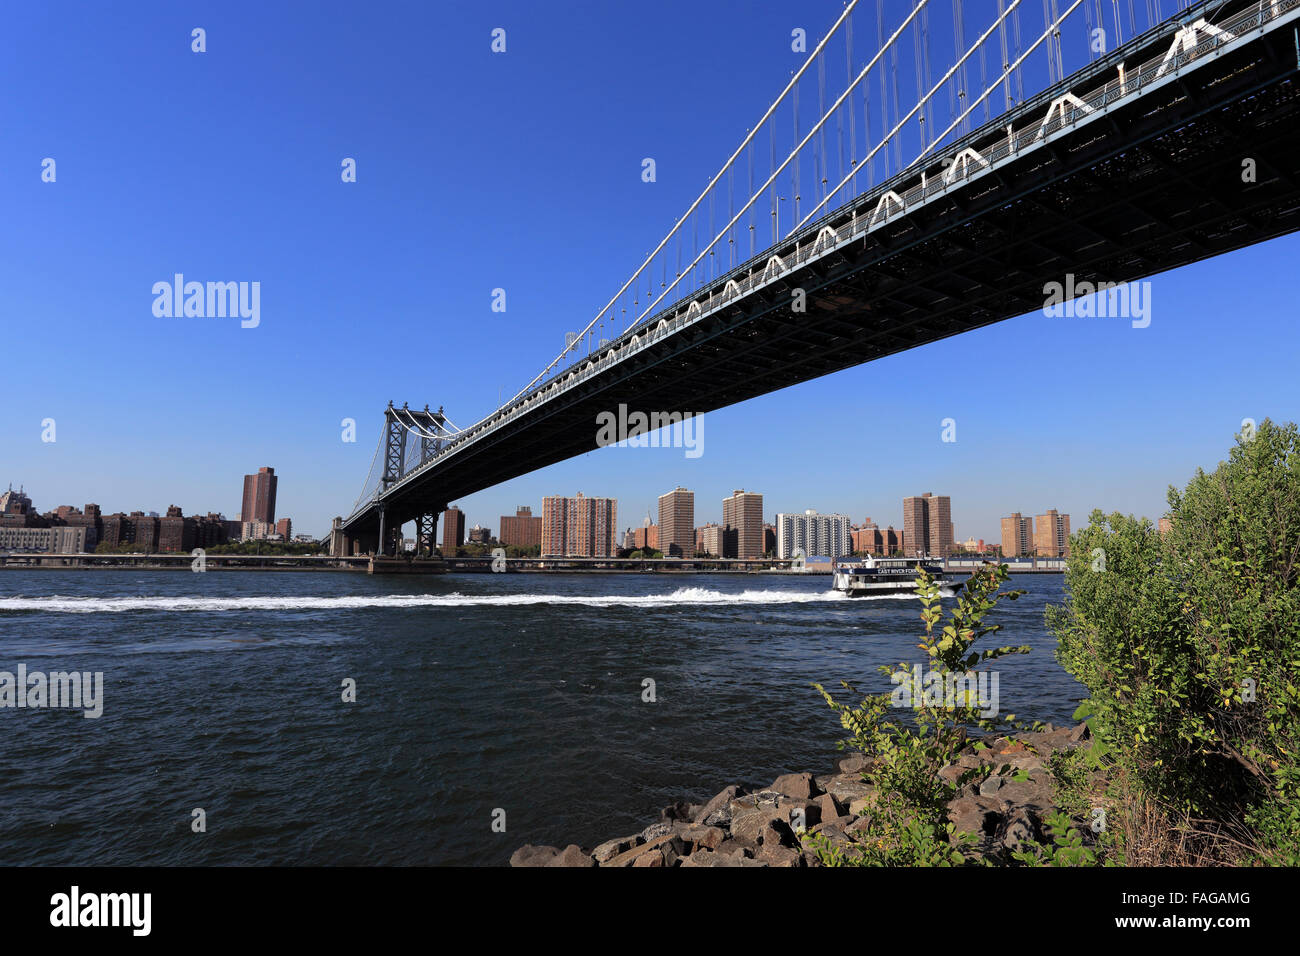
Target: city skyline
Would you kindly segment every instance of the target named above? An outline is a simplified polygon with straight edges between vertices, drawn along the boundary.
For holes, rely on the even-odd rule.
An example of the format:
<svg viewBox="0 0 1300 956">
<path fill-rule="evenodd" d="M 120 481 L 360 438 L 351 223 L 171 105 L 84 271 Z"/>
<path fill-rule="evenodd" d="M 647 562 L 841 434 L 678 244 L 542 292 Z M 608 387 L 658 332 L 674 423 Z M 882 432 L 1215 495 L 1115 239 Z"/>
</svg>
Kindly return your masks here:
<svg viewBox="0 0 1300 956">
<path fill-rule="evenodd" d="M 438 68 L 475 77 L 489 112 L 448 97 L 434 112 L 423 95 L 432 73 L 412 31 L 387 52 L 358 51 L 358 69 L 338 74 L 325 52 L 350 46 L 346 18 L 300 21 L 281 9 L 213 12 L 208 60 L 190 53 L 186 32 L 145 11 L 90 10 L 61 28 L 59 43 L 16 49 L 0 70 L 13 95 L 0 106 L 16 171 L 0 181 L 10 225 L 0 266 L 14 328 L 60 341 L 108 343 L 152 370 L 104 381 L 101 349 L 60 351 L 57 389 L 44 362 L 11 363 L 0 440 L 11 476 L 53 503 L 97 501 L 110 513 L 174 502 L 187 513 L 238 513 L 241 501 L 208 461 L 271 460 L 294 481 L 295 526 L 321 536 L 357 499 L 389 400 L 439 406 L 464 426 L 531 379 L 585 314 L 595 311 L 686 206 L 803 57 L 790 51 L 790 27 L 824 28 L 842 9 L 835 0 L 815 0 L 794 13 L 782 4 L 757 4 L 743 17 L 673 1 L 643 23 L 618 8 L 552 12 L 510 7 L 512 50 L 493 59 L 481 23 L 452 17 Z M 1095 508 L 1159 518 L 1167 488 L 1216 463 L 1244 419 L 1300 420 L 1292 298 L 1284 283 L 1254 283 L 1243 301 L 1241 275 L 1283 275 L 1300 253 L 1300 236 L 1293 235 L 1149 278 L 1150 327 L 1107 318 L 1050 318 L 1038 311 L 706 414 L 702 455 L 687 460 L 679 448 L 603 448 L 460 499 L 466 513 L 495 518 L 556 488 L 603 487 L 618 493 L 630 513 L 654 512 L 659 493 L 681 484 L 702 495 L 697 521 L 721 521 L 714 491 L 742 483 L 765 489 L 768 517 L 779 511 L 884 515 L 913 488 L 959 488 L 957 535 L 995 540 L 1007 509 L 1055 507 L 1081 518 Z M 180 272 L 197 279 L 234 278 L 262 283 L 260 324 L 154 316 L 152 283 Z M 436 385 L 421 384 L 412 367 L 387 378 L 358 373 L 358 316 L 370 316 L 407 355 L 492 355 L 493 363 L 444 362 Z M 582 67 L 554 50 L 599 45 L 619 35 L 622 69 L 588 92 L 588 108 L 560 115 L 548 107 L 583 80 Z M 211 115 L 179 114 L 163 148 L 144 150 L 133 131 L 148 126 L 159 107 L 149 90 L 163 56 L 174 94 L 211 103 Z M 683 138 L 676 104 L 717 83 L 731 89 L 708 125 Z M 1053 378 L 1016 379 L 1002 373 L 1009 353 L 1061 356 Z M 724 50 L 685 43 L 673 23 L 681 16 L 735 38 Z M 94 81 L 78 51 L 91 47 L 123 82 L 110 89 Z M 186 217 L 157 219 L 153 208 L 189 208 L 196 188 L 204 195 L 201 229 Z M 275 116 L 312 115 L 314 135 L 288 138 Z M 40 10 L 16 9 L 14 31 L 47 35 Z M 213 63 L 247 62 L 236 81 L 210 87 Z M 380 98 L 419 122 L 393 123 L 365 105 Z M 410 53 L 413 82 L 393 84 L 388 64 Z M 250 351 L 294 358 L 274 373 L 246 359 Z M 502 229 L 522 214 L 549 229 L 543 244 L 528 230 Z M 291 62 L 324 79 L 309 88 L 282 71 Z M 644 75 L 656 76 L 657 95 L 633 115 L 625 103 L 644 100 Z M 283 58 L 260 57 L 257 36 L 278 36 Z M 528 163 L 499 147 L 503 135 L 527 145 Z M 357 158 L 357 182 L 339 182 L 341 158 Z M 203 151 L 215 132 L 231 141 L 220 159 Z M 40 159 L 58 159 L 58 181 L 41 182 Z M 597 228 L 612 207 L 622 211 L 618 230 Z M 657 181 L 641 181 L 641 160 L 656 159 Z M 40 103 L 45 122 L 30 124 L 24 103 Z M 443 129 L 457 129 L 459 150 L 444 149 Z M 209 373 L 172 359 L 201 354 Z M 506 312 L 493 312 L 493 289 L 506 291 Z M 171 399 L 215 391 L 221 401 Z M 955 422 L 955 442 L 942 438 L 947 419 Z M 663 69 L 667 49 L 683 69 Z"/>
</svg>

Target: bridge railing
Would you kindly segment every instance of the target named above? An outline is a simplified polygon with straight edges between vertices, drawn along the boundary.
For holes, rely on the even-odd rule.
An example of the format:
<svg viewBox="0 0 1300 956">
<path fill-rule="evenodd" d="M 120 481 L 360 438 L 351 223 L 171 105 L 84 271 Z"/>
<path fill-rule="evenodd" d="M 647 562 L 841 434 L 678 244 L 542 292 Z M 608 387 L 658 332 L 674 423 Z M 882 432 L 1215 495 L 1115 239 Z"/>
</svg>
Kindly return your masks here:
<svg viewBox="0 0 1300 956">
<path fill-rule="evenodd" d="M 1182 68 L 1299 9 L 1300 0 L 1264 0 L 1205 30 L 1205 36 L 1189 46 L 1187 33 L 1200 13 L 1216 4 L 1207 0 L 1175 23 L 1167 23 L 1125 44 L 1104 62 L 1118 65 L 1118 75 L 1086 94 L 1073 91 L 1098 74 L 1099 63 L 1067 78 L 989 124 L 952 143 L 947 149 L 955 156 L 973 149 L 979 160 L 949 174 L 944 160 L 915 164 L 871 190 L 846 203 L 710 283 L 706 291 L 686 303 L 685 296 L 621 334 L 597 355 L 575 360 L 510 407 L 494 413 L 449 441 L 441 452 L 404 474 L 402 480 L 421 472 L 445 456 L 527 413 L 535 403 L 546 401 L 627 358 L 790 271 L 834 250 L 839 244 L 878 229 L 939 195 L 970 181 L 976 174 L 1048 141 L 1053 135 L 1124 99 L 1141 95 L 1155 83 L 1172 80 Z M 1125 51 L 1150 47 L 1162 35 L 1175 37 L 1173 46 L 1141 63 L 1133 73 L 1124 70 Z M 1017 121 L 1034 116 L 1042 117 L 1017 129 Z M 1000 126 L 1006 134 L 993 139 Z M 1046 117 L 1039 111 L 1049 103 Z"/>
</svg>

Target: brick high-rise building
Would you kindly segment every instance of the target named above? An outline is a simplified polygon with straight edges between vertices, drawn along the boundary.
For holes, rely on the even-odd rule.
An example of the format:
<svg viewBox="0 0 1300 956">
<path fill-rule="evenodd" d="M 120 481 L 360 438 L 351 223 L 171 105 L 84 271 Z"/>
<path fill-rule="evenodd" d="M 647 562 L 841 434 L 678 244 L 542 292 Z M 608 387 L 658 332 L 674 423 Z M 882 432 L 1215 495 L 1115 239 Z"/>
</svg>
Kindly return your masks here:
<svg viewBox="0 0 1300 956">
<path fill-rule="evenodd" d="M 1061 515 L 1054 509 L 1049 509 L 1047 513 L 1036 517 L 1033 539 L 1037 556 L 1053 558 L 1068 557 L 1069 553 L 1070 519 L 1069 514 Z"/>
<path fill-rule="evenodd" d="M 694 557 L 695 549 L 694 506 L 694 492 L 679 487 L 659 497 L 659 549 L 665 557 Z"/>
<path fill-rule="evenodd" d="M 763 495 L 736 489 L 732 496 L 723 500 L 723 558 L 757 559 L 764 555 Z"/>
<path fill-rule="evenodd" d="M 541 540 L 541 554 L 561 556 L 566 554 L 568 518 L 568 498 L 564 496 L 546 496 L 543 500 L 543 506 Z"/>
<path fill-rule="evenodd" d="M 243 523 L 255 521 L 274 525 L 277 481 L 273 468 L 263 466 L 256 474 L 244 476 L 242 507 L 240 519 Z"/>
<path fill-rule="evenodd" d="M 167 508 L 166 515 L 159 520 L 158 550 L 164 552 L 190 551 L 194 546 L 194 523 L 192 519 L 185 518 L 179 506 L 172 505 Z"/>
<path fill-rule="evenodd" d="M 1025 517 L 1019 512 L 1001 519 L 1001 546 L 1002 556 L 1008 558 L 1028 556 L 1034 553 L 1035 541 L 1033 519 Z"/>
<path fill-rule="evenodd" d="M 528 548 L 541 545 L 543 518 L 533 517 L 530 506 L 518 506 L 514 517 L 502 516 L 500 520 L 500 531 L 499 540 L 501 545 Z"/>
<path fill-rule="evenodd" d="M 703 554 L 713 557 L 720 557 L 722 548 L 722 525 L 710 522 L 696 529 L 696 555 Z"/>
<path fill-rule="evenodd" d="M 286 517 L 278 520 L 275 525 L 276 533 L 282 536 L 287 543 L 292 537 L 292 524 L 291 519 Z"/>
<path fill-rule="evenodd" d="M 137 511 L 131 513 L 128 517 L 133 529 L 132 541 L 144 551 L 150 553 L 156 553 L 159 541 L 159 525 L 160 519 L 155 515 L 146 515 L 142 512 Z"/>
<path fill-rule="evenodd" d="M 542 554 L 552 556 L 595 557 L 612 557 L 616 552 L 617 500 L 610 498 L 588 498 L 579 493 L 576 497 L 548 496 L 543 500 L 542 533 Z"/>
<path fill-rule="evenodd" d="M 442 553 L 444 557 L 454 557 L 457 549 L 465 544 L 465 518 L 463 513 L 457 506 L 450 506 L 443 514 L 443 536 Z"/>
<path fill-rule="evenodd" d="M 935 496 L 928 492 L 923 495 L 906 497 L 903 502 L 903 534 L 907 553 L 911 556 L 926 554 L 933 557 L 947 557 L 953 552 L 954 534 L 951 518 L 950 498 L 946 496 Z"/>
</svg>

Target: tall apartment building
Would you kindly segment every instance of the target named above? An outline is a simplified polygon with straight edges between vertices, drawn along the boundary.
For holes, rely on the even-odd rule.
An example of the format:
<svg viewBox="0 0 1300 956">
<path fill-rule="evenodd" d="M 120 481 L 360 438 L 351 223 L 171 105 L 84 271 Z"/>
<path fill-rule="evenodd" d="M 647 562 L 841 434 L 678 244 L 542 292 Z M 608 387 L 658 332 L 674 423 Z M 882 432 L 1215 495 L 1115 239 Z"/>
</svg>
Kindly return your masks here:
<svg viewBox="0 0 1300 956">
<path fill-rule="evenodd" d="M 568 498 L 564 496 L 546 496 L 543 500 L 541 543 L 541 555 L 564 555 L 566 551 L 566 541 L 568 522 Z"/>
<path fill-rule="evenodd" d="M 518 506 L 514 517 L 502 516 L 500 520 L 500 530 L 499 541 L 504 546 L 527 548 L 542 545 L 542 517 L 533 517 L 530 506 Z"/>
<path fill-rule="evenodd" d="M 464 514 L 457 506 L 451 506 L 445 510 L 442 517 L 443 527 L 443 536 L 442 553 L 444 557 L 454 557 L 457 549 L 465 544 L 465 519 Z"/>
<path fill-rule="evenodd" d="M 274 525 L 277 484 L 278 480 L 272 467 L 262 467 L 256 474 L 244 476 L 242 507 L 240 518 L 241 522 L 263 522 Z"/>
<path fill-rule="evenodd" d="M 157 551 L 159 536 L 159 518 L 155 515 L 146 515 L 142 512 L 136 510 L 128 516 L 134 529 L 134 534 L 132 541 L 148 553 L 153 553 Z"/>
<path fill-rule="evenodd" d="M 852 543 L 849 517 L 840 514 L 822 515 L 812 510 L 807 510 L 803 514 L 781 513 L 776 516 L 776 556 L 782 560 L 794 557 L 797 548 L 807 557 L 828 557 L 833 559 L 851 553 Z"/>
<path fill-rule="evenodd" d="M 694 557 L 696 542 L 694 519 L 694 492 L 680 487 L 659 497 L 659 549 L 665 557 Z"/>
<path fill-rule="evenodd" d="M 275 525 L 276 533 L 282 536 L 287 543 L 292 538 L 292 523 L 290 518 L 285 517 L 278 520 Z"/>
<path fill-rule="evenodd" d="M 936 496 L 928 492 L 920 496 L 909 496 L 903 500 L 903 531 L 906 551 L 909 556 L 924 554 L 934 557 L 947 557 L 953 552 L 954 532 L 952 525 L 950 500 L 949 496 Z"/>
<path fill-rule="evenodd" d="M 1035 520 L 1036 524 L 1033 536 L 1037 556 L 1056 558 L 1069 556 L 1070 516 L 1060 514 L 1054 509 L 1049 509 L 1046 514 L 1038 515 Z"/>
<path fill-rule="evenodd" d="M 1001 542 L 1002 556 L 1008 558 L 1033 555 L 1035 544 L 1035 536 L 1032 518 L 1023 517 L 1021 513 L 1014 513 L 1001 519 Z"/>
<path fill-rule="evenodd" d="M 609 557 L 616 554 L 617 500 L 610 498 L 588 498 L 579 493 L 576 497 L 548 496 L 543 500 L 542 533 L 542 556 Z"/>
<path fill-rule="evenodd" d="M 764 553 L 763 496 L 757 493 L 735 490 L 732 496 L 723 500 L 723 558 L 760 559 Z"/>
</svg>

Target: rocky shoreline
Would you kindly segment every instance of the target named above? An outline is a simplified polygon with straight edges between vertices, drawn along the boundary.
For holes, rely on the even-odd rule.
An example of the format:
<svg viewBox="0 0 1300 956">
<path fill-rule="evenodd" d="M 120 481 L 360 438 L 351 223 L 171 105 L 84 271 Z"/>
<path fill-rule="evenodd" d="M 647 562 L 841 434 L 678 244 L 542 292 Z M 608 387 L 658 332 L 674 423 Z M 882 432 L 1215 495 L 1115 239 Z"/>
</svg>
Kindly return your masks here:
<svg viewBox="0 0 1300 956">
<path fill-rule="evenodd" d="M 563 867 L 795 867 L 820 865 L 817 856 L 798 839 L 797 829 L 824 834 L 832 845 L 852 854 L 854 845 L 869 841 L 868 821 L 860 815 L 876 796 L 871 785 L 862 778 L 870 759 L 857 752 L 837 759 L 834 773 L 816 775 L 809 772 L 783 774 L 767 787 L 752 791 L 736 785 L 728 786 L 702 805 L 683 800 L 664 809 L 659 820 L 636 834 L 610 840 L 588 850 L 575 844 L 564 847 L 522 845 L 509 859 L 512 867 L 558 866 Z M 991 765 L 991 771 L 962 786 L 947 806 L 955 833 L 972 832 L 978 838 L 970 851 L 1000 862 L 1029 840 L 1043 842 L 1043 820 L 1058 809 L 1048 761 L 1054 752 L 1090 746 L 1088 726 L 1054 728 L 1050 723 L 1043 730 L 981 739 L 985 749 L 977 749 L 974 737 L 955 762 L 939 770 L 939 776 L 953 783 L 968 770 Z"/>
</svg>

